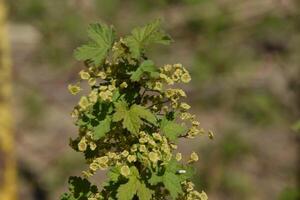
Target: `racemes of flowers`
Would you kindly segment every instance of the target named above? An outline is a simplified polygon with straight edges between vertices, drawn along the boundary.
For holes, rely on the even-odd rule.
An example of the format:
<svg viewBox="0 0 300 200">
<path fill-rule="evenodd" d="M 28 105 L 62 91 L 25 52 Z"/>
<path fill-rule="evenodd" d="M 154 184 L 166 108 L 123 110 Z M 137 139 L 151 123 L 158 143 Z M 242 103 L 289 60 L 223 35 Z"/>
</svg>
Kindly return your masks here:
<svg viewBox="0 0 300 200">
<path fill-rule="evenodd" d="M 69 192 L 62 195 L 61 200 L 111 200 L 115 199 L 122 200 L 162 200 L 166 199 L 187 200 L 208 200 L 207 196 L 204 191 L 199 192 L 194 189 L 194 185 L 190 180 L 193 173 L 192 164 L 198 161 L 198 155 L 193 151 L 189 158 L 183 159 L 177 148 L 178 139 L 192 138 L 205 133 L 193 114 L 188 111 L 191 107 L 183 101 L 187 94 L 180 88 L 176 88 L 176 85 L 190 82 L 191 76 L 185 67 L 181 64 L 169 64 L 159 67 L 146 56 L 146 48 L 153 43 L 166 44 L 171 43 L 171 38 L 161 29 L 160 20 L 156 20 L 146 25 L 133 29 L 130 35 L 117 39 L 114 28 L 103 24 L 91 24 L 88 30 L 89 43 L 80 47 L 75 50 L 75 57 L 85 63 L 85 69 L 79 72 L 80 80 L 76 83 L 68 86 L 69 91 L 74 95 L 83 92 L 80 83 L 87 82 L 90 89 L 80 99 L 72 113 L 79 130 L 78 137 L 70 141 L 71 147 L 75 150 L 83 153 L 89 166 L 83 173 L 83 177 L 69 177 Z M 99 170 L 106 170 L 108 178 L 101 186 L 92 185 L 89 179 Z M 209 131 L 208 136 L 214 136 Z"/>
</svg>

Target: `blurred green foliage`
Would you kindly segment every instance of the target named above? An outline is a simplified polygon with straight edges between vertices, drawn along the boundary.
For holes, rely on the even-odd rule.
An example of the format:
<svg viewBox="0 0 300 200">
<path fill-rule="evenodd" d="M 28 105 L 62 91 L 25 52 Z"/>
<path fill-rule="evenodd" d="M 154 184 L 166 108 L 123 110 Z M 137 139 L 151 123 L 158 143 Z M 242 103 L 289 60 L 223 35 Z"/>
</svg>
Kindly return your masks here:
<svg viewBox="0 0 300 200">
<path fill-rule="evenodd" d="M 170 0 L 160 0 L 156 1 L 144 0 L 123 1 L 119 0 L 72 1 L 68 0 L 13 0 L 7 1 L 10 7 L 10 17 L 13 22 L 30 24 L 38 30 L 42 38 L 29 63 L 34 66 L 47 65 L 53 70 L 71 73 L 66 70 L 74 66 L 72 55 L 73 49 L 84 41 L 87 24 L 96 21 L 103 21 L 115 25 L 123 33 L 128 32 L 132 27 L 154 18 L 162 17 L 168 30 L 180 46 L 173 46 L 173 52 L 162 48 L 149 53 L 155 54 L 159 61 L 164 62 L 173 56 L 179 60 L 184 60 L 191 68 L 194 87 L 190 88 L 189 101 L 193 102 L 204 116 L 218 113 L 221 117 L 224 128 L 217 130 L 217 139 L 215 143 L 204 146 L 203 160 L 209 160 L 199 167 L 197 182 L 200 188 L 209 188 L 212 193 L 217 192 L 231 199 L 246 199 L 253 187 L 247 177 L 243 176 L 243 172 L 233 172 L 232 167 L 236 166 L 237 162 L 245 160 L 256 151 L 255 145 L 243 137 L 259 132 L 271 135 L 276 127 L 284 127 L 290 130 L 290 125 L 297 121 L 300 115 L 299 107 L 300 97 L 299 65 L 300 59 L 300 22 L 299 1 L 293 0 L 279 2 L 275 1 L 262 1 L 258 0 L 248 1 Z M 39 97 L 40 93 L 32 92 L 34 94 L 22 94 L 22 100 L 27 118 L 24 123 L 29 124 L 31 116 L 35 120 L 43 117 L 45 112 L 43 97 Z M 280 196 L 279 200 L 289 200 L 296 199 L 299 192 L 292 187 L 283 191 Z M 64 166 L 71 166 L 62 162 L 55 170 L 64 172 Z M 293 130 L 297 131 L 300 123 L 294 123 Z M 272 194 L 271 190 L 265 192 L 278 198 L 279 194 Z M 53 184 L 59 183 L 59 180 L 49 180 Z M 281 133 L 289 138 L 289 132 Z M 268 149 L 277 149 L 271 145 Z M 295 176 L 286 179 L 295 180 Z M 69 74 L 62 75 L 69 78 Z M 277 174 L 286 174 L 284 171 Z"/>
<path fill-rule="evenodd" d="M 285 188 L 280 195 L 279 200 L 296 200 L 300 199 L 300 192 L 299 188 L 295 188 L 289 187 L 287 188 Z"/>
</svg>

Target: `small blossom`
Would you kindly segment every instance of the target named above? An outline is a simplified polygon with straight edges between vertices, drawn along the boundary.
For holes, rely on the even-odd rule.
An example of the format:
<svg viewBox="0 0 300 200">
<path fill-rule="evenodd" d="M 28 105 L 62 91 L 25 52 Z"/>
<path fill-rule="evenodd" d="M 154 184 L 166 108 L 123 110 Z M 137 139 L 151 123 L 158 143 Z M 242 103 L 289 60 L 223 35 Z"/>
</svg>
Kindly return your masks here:
<svg viewBox="0 0 300 200">
<path fill-rule="evenodd" d="M 130 153 L 126 150 L 124 150 L 121 154 L 123 155 L 121 156 L 127 157 L 129 154 Z"/>
<path fill-rule="evenodd" d="M 96 79 L 95 78 L 91 78 L 88 80 L 88 84 L 91 86 L 94 86 L 96 83 Z"/>
<path fill-rule="evenodd" d="M 106 73 L 104 72 L 100 72 L 96 75 L 98 76 L 102 79 L 105 79 L 106 77 Z"/>
<path fill-rule="evenodd" d="M 166 71 L 167 71 L 167 72 L 172 70 L 172 65 L 168 64 L 166 65 L 165 65 L 163 69 Z"/>
<path fill-rule="evenodd" d="M 127 88 L 128 86 L 129 85 L 125 82 L 122 82 L 120 85 L 121 88 Z"/>
<path fill-rule="evenodd" d="M 80 99 L 79 104 L 80 107 L 85 110 L 90 104 L 87 97 L 86 96 L 82 96 Z"/>
<path fill-rule="evenodd" d="M 180 161 L 182 158 L 182 154 L 181 153 L 177 153 L 175 157 L 177 161 Z"/>
<path fill-rule="evenodd" d="M 90 169 L 93 171 L 97 171 L 95 170 L 99 169 L 99 165 L 98 164 L 93 162 L 93 163 L 90 164 Z"/>
<path fill-rule="evenodd" d="M 198 161 L 199 157 L 198 157 L 197 153 L 193 152 L 190 156 L 190 161 L 188 162 L 194 162 Z"/>
<path fill-rule="evenodd" d="M 159 91 L 161 91 L 163 86 L 161 82 L 156 82 L 154 88 L 152 89 Z"/>
<path fill-rule="evenodd" d="M 180 107 L 185 110 L 188 110 L 192 107 L 186 103 L 181 103 Z"/>
<path fill-rule="evenodd" d="M 134 162 L 136 161 L 136 155 L 129 155 L 127 158 L 128 162 L 131 162 L 129 163 Z"/>
<path fill-rule="evenodd" d="M 157 163 L 157 162 L 159 159 L 159 157 L 157 153 L 155 152 L 150 152 L 149 155 L 150 162 L 151 160 L 153 163 Z"/>
<path fill-rule="evenodd" d="M 146 152 L 147 150 L 146 146 L 144 145 L 140 145 L 139 150 L 142 152 Z"/>
<path fill-rule="evenodd" d="M 208 200 L 208 196 L 207 195 L 203 190 L 200 194 L 200 199 L 203 200 Z"/>
<path fill-rule="evenodd" d="M 95 160 L 100 164 L 105 164 L 109 161 L 108 156 L 102 156 L 104 157 L 100 157 Z"/>
<path fill-rule="evenodd" d="M 68 87 L 68 89 L 72 95 L 75 95 L 81 91 L 81 88 L 77 85 L 73 85 L 69 84 Z"/>
<path fill-rule="evenodd" d="M 97 102 L 98 96 L 98 92 L 95 90 L 94 90 L 89 94 L 89 98 L 90 102 L 95 103 Z"/>
<path fill-rule="evenodd" d="M 79 72 L 79 74 L 81 78 L 81 79 L 86 80 L 88 80 L 90 78 L 90 74 L 89 73 L 82 70 L 82 71 Z"/>
<path fill-rule="evenodd" d="M 120 171 L 122 175 L 126 177 L 130 175 L 130 169 L 127 165 L 123 165 L 125 166 L 122 166 Z"/>
<path fill-rule="evenodd" d="M 97 147 L 97 146 L 94 142 L 90 142 L 89 145 L 91 150 L 94 151 Z"/>
<path fill-rule="evenodd" d="M 191 78 L 189 73 L 185 73 L 181 76 L 181 80 L 183 83 L 187 83 L 191 81 Z"/>
<path fill-rule="evenodd" d="M 78 147 L 79 151 L 83 152 L 84 151 L 87 149 L 87 145 L 85 137 L 83 137 L 78 144 Z"/>
<path fill-rule="evenodd" d="M 132 152 L 136 152 L 137 150 L 137 145 L 135 144 L 133 145 L 132 146 L 130 150 Z"/>
<path fill-rule="evenodd" d="M 158 133 L 153 133 L 152 135 L 155 140 L 160 141 L 162 140 L 162 138 L 160 134 Z"/>
<path fill-rule="evenodd" d="M 145 138 L 141 138 L 140 137 L 139 142 L 143 144 L 143 143 L 147 143 L 147 139 Z"/>
</svg>

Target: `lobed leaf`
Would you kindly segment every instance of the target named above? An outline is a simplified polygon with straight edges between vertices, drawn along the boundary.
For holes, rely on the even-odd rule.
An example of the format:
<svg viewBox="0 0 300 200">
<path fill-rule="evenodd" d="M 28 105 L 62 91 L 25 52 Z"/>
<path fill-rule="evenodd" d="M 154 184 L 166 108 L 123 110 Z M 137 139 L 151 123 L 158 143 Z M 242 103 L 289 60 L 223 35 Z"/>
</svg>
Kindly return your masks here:
<svg viewBox="0 0 300 200">
<path fill-rule="evenodd" d="M 93 134 L 93 138 L 97 140 L 100 139 L 105 136 L 105 134 L 109 132 L 110 131 L 110 127 L 111 123 L 112 120 L 110 116 L 107 116 L 104 120 L 100 121 L 98 126 L 95 127 Z"/>
<path fill-rule="evenodd" d="M 128 35 L 125 39 L 125 43 L 129 48 L 133 58 L 139 59 L 141 55 L 144 50 L 145 47 L 153 43 L 168 44 L 171 42 L 171 38 L 165 32 L 161 30 L 161 21 L 159 20 L 154 20 L 154 21 L 150 23 L 143 27 L 134 28 L 129 37 Z"/>
<path fill-rule="evenodd" d="M 180 135 L 186 131 L 186 127 L 179 124 L 173 121 L 167 120 L 165 117 L 161 122 L 161 130 L 166 136 L 167 137 L 171 140 L 176 140 L 178 137 Z"/>
<path fill-rule="evenodd" d="M 115 39 L 115 32 L 113 28 L 108 26 L 104 24 L 94 23 L 96 24 L 91 24 L 88 29 L 88 36 L 93 41 L 76 49 L 74 53 L 75 58 L 81 61 L 89 60 L 93 62 L 96 66 L 102 63 L 107 55 L 113 44 Z"/>
</svg>

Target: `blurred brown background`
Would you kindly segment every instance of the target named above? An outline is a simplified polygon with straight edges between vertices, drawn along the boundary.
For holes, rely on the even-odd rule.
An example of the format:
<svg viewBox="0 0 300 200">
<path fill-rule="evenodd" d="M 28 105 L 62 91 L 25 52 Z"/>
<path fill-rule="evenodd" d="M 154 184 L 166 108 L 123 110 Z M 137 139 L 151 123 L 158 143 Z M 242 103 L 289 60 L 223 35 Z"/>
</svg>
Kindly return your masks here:
<svg viewBox="0 0 300 200">
<path fill-rule="evenodd" d="M 200 158 L 195 179 L 198 188 L 207 192 L 210 200 L 300 200 L 300 141 L 299 136 L 300 120 L 300 2 L 296 0 L 254 0 L 248 1 L 230 0 L 53 0 L 6 0 L 9 12 L 9 34 L 12 50 L 13 118 L 15 130 L 15 144 L 18 167 L 18 184 L 19 200 L 55 200 L 65 190 L 68 176 L 79 175 L 81 170 L 85 169 L 84 160 L 80 154 L 72 151 L 68 146 L 68 138 L 78 134 L 69 114 L 78 99 L 70 95 L 66 88 L 67 84 L 74 81 L 81 66 L 72 56 L 73 49 L 87 40 L 86 29 L 89 23 L 99 21 L 114 25 L 121 36 L 127 33 L 135 26 L 141 25 L 155 18 L 163 18 L 165 28 L 175 41 L 170 47 L 153 47 L 149 54 L 158 64 L 175 63 L 181 62 L 191 70 L 193 80 L 187 89 L 190 102 L 204 127 L 215 131 L 215 140 L 211 141 L 206 137 L 202 137 L 190 143 L 182 145 L 186 153 L 190 152 L 191 146 L 199 152 Z"/>
</svg>

